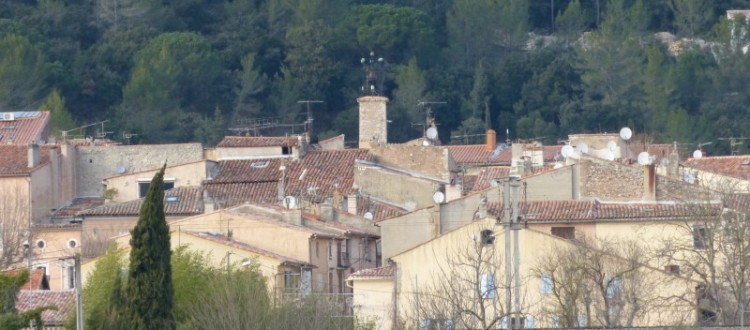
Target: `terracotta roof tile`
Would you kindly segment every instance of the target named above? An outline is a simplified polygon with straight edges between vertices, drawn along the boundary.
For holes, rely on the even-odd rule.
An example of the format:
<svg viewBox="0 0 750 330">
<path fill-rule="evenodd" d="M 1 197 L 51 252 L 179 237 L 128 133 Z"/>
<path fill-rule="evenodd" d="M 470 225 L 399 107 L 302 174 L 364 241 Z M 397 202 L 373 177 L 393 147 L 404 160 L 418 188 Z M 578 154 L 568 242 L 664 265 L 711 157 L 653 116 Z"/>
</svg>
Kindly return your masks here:
<svg viewBox="0 0 750 330">
<path fill-rule="evenodd" d="M 262 182 L 279 181 L 282 175 L 280 168 L 282 160 L 277 158 L 275 159 L 234 160 L 225 160 L 218 162 L 219 174 L 212 179 L 211 183 L 230 183 L 253 182 Z"/>
<path fill-rule="evenodd" d="M 206 182 L 204 186 L 208 193 L 221 208 L 233 207 L 248 202 L 258 204 L 272 204 L 278 202 L 278 182 L 258 182 L 236 183 L 222 183 Z"/>
<path fill-rule="evenodd" d="M 223 235 L 210 233 L 200 232 L 182 231 L 184 233 L 214 242 L 240 249 L 253 253 L 273 258 L 286 263 L 301 265 L 309 265 L 309 263 L 307 262 L 284 256 L 270 251 L 255 247 L 245 243 L 233 240 Z"/>
<path fill-rule="evenodd" d="M 499 164 L 508 165 L 511 161 L 512 152 L 510 148 L 506 148 L 497 154 L 493 151 L 486 151 L 486 144 L 481 144 L 477 145 L 448 145 L 446 146 L 449 150 L 453 158 L 457 165 Z M 498 147 L 494 150 L 499 150 Z"/>
<path fill-rule="evenodd" d="M 59 291 L 39 290 L 37 291 L 20 291 L 18 295 L 18 300 L 16 306 L 20 313 L 26 312 L 36 308 L 48 306 L 55 306 L 58 310 L 47 310 L 42 313 L 42 319 L 46 325 L 55 324 L 62 324 L 67 321 L 69 311 L 72 311 L 72 306 L 75 302 L 75 298 L 74 291 Z"/>
<path fill-rule="evenodd" d="M 684 162 L 683 163 L 684 166 L 699 170 L 727 176 L 744 180 L 750 180 L 750 155 L 740 155 L 738 156 L 728 156 L 704 157 L 699 159 L 691 158 Z"/>
<path fill-rule="evenodd" d="M 284 147 L 298 146 L 299 140 L 297 136 L 281 137 L 255 137 L 233 136 L 226 136 L 216 147 L 222 148 L 245 147 L 271 147 L 275 146 Z"/>
<path fill-rule="evenodd" d="M 0 144 L 0 176 L 27 175 L 33 170 L 28 167 L 28 146 L 24 145 L 4 145 Z M 50 150 L 57 149 L 57 146 L 51 145 L 40 146 L 40 163 L 34 169 L 49 163 L 50 161 Z"/>
<path fill-rule="evenodd" d="M 105 198 L 93 197 L 86 197 L 84 198 L 76 198 L 72 201 L 70 205 L 59 209 L 53 214 L 53 217 L 73 217 L 82 211 L 103 205 L 105 201 Z"/>
<path fill-rule="evenodd" d="M 0 144 L 27 145 L 35 142 L 40 143 L 46 141 L 48 132 L 49 112 L 43 111 L 32 111 L 28 112 L 12 112 L 16 119 L 11 121 L 0 120 Z"/>
<path fill-rule="evenodd" d="M 363 269 L 356 272 L 350 275 L 348 279 L 374 279 L 383 278 L 385 279 L 394 277 L 395 273 L 395 266 L 386 266 L 384 267 L 373 268 L 367 269 Z"/>
<path fill-rule="evenodd" d="M 20 289 L 23 290 L 49 290 L 49 284 L 47 280 L 46 273 L 45 269 L 41 268 L 37 268 L 29 273 L 29 277 L 27 281 Z M 17 275 L 26 269 L 18 269 L 2 272 L 8 275 L 13 276 Z"/>
<path fill-rule="evenodd" d="M 306 200 L 318 203 L 333 195 L 334 190 L 338 187 L 342 194 L 349 194 L 354 192 L 353 186 L 354 180 L 354 166 L 355 160 L 361 160 L 372 161 L 372 156 L 364 149 L 346 149 L 342 150 L 317 150 L 309 152 L 300 160 L 287 166 L 285 195 L 299 196 Z"/>
<path fill-rule="evenodd" d="M 372 221 L 376 222 L 398 216 L 408 213 L 408 211 L 406 210 L 366 196 L 357 195 L 357 215 L 363 216 L 366 212 L 370 212 L 374 215 Z"/>
<path fill-rule="evenodd" d="M 178 187 L 165 191 L 165 215 L 194 215 L 203 213 L 202 187 Z M 142 198 L 136 200 L 120 203 L 106 204 L 101 206 L 86 210 L 79 214 L 90 216 L 137 216 L 139 212 L 144 199 Z M 176 201 L 171 200 L 176 197 Z"/>
<path fill-rule="evenodd" d="M 510 167 L 506 166 L 494 166 L 490 167 L 484 167 L 480 170 L 475 183 L 471 191 L 479 191 L 487 189 L 491 187 L 491 180 L 502 178 L 509 176 L 510 171 Z"/>
<path fill-rule="evenodd" d="M 674 203 L 666 204 L 644 203 L 633 204 L 601 203 L 594 201 L 535 201 L 520 204 L 521 214 L 527 222 L 582 222 L 629 220 L 638 220 L 643 221 L 688 218 L 711 216 L 715 216 L 721 213 L 722 208 L 721 204 L 700 205 L 696 204 L 678 204 Z M 488 206 L 489 214 L 502 218 L 503 208 L 502 202 L 491 202 Z"/>
</svg>

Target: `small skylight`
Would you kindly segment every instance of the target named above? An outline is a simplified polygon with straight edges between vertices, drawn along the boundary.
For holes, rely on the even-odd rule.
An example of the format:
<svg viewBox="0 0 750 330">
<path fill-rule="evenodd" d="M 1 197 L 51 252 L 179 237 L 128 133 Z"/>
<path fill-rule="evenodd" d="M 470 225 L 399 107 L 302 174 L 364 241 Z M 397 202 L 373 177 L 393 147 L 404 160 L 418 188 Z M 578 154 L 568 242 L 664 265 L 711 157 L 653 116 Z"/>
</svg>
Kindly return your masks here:
<svg viewBox="0 0 750 330">
<path fill-rule="evenodd" d="M 2 129 L 7 130 L 15 129 L 17 127 L 14 125 L 10 125 L 2 127 Z"/>
<path fill-rule="evenodd" d="M 167 196 L 166 199 L 167 202 L 177 202 L 179 201 L 179 197 L 177 196 Z"/>
<path fill-rule="evenodd" d="M 741 163 L 741 165 L 750 165 L 750 160 L 743 160 Z"/>
<path fill-rule="evenodd" d="M 253 168 L 264 168 L 268 166 L 269 165 L 269 161 L 263 161 L 261 162 L 254 162 L 249 165 Z"/>
</svg>

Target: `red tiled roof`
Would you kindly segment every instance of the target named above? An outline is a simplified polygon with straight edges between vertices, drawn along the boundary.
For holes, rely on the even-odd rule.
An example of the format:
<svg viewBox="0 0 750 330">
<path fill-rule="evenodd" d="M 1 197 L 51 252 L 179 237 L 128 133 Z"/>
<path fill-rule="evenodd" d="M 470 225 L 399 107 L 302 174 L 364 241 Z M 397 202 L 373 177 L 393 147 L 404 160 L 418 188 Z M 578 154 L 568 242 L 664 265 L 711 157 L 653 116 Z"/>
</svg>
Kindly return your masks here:
<svg viewBox="0 0 750 330">
<path fill-rule="evenodd" d="M 15 116 L 15 120 L 9 121 L 0 120 L 0 144 L 6 144 L 21 145 L 25 146 L 32 143 L 42 143 L 47 140 L 49 117 L 49 112 L 43 111 L 33 111 L 29 112 L 12 112 Z"/>
<path fill-rule="evenodd" d="M 354 166 L 355 160 L 361 160 L 372 161 L 372 156 L 364 149 L 345 149 L 341 150 L 317 150 L 308 152 L 300 161 L 287 165 L 285 195 L 299 196 L 306 200 L 318 203 L 331 196 L 336 188 L 340 189 L 342 194 L 349 194 L 354 192 L 353 186 L 354 178 Z"/>
<path fill-rule="evenodd" d="M 373 268 L 367 269 L 363 269 L 356 272 L 350 275 L 348 279 L 369 279 L 386 278 L 390 278 L 394 277 L 395 273 L 395 266 L 386 266 L 384 267 Z"/>
<path fill-rule="evenodd" d="M 42 313 L 42 319 L 46 325 L 55 324 L 62 324 L 67 321 L 68 316 L 68 312 L 72 310 L 71 305 L 75 304 L 75 298 L 74 291 L 64 291 L 33 290 L 29 291 L 20 291 L 18 295 L 18 299 L 16 307 L 20 313 L 24 313 L 33 309 L 48 306 L 54 306 L 58 310 L 47 310 Z"/>
<path fill-rule="evenodd" d="M 220 183 L 206 182 L 204 186 L 209 195 L 213 198 L 220 208 L 233 207 L 247 202 L 261 204 L 270 204 L 278 202 L 278 182 L 259 182 L 237 183 Z"/>
<path fill-rule="evenodd" d="M 164 205 L 166 215 L 194 215 L 203 213 L 204 206 L 202 198 L 202 191 L 201 187 L 178 187 L 165 191 L 165 200 Z M 79 214 L 90 216 L 137 216 L 139 212 L 144 199 L 140 199 L 121 203 L 106 204 L 95 208 L 86 210 Z M 171 201 L 171 197 L 176 197 L 177 201 Z"/>
<path fill-rule="evenodd" d="M 212 179 L 211 183 L 231 183 L 254 182 L 275 182 L 279 181 L 282 175 L 280 168 L 282 160 L 277 158 L 275 159 L 234 160 L 223 160 L 218 163 L 219 170 L 219 174 Z"/>
<path fill-rule="evenodd" d="M 510 164 L 512 153 L 509 147 L 503 150 L 498 154 L 494 154 L 494 150 L 487 152 L 485 144 L 480 144 L 478 145 L 448 145 L 446 146 L 449 150 L 453 158 L 457 165 L 482 164 Z"/>
<path fill-rule="evenodd" d="M 26 175 L 32 172 L 32 170 L 50 162 L 50 150 L 58 148 L 57 146 L 51 145 L 46 145 L 40 146 L 40 163 L 31 170 L 28 166 L 28 146 L 24 145 L 4 145 L 0 144 L 0 176 Z"/>
<path fill-rule="evenodd" d="M 357 195 L 357 215 L 363 216 L 367 212 L 373 213 L 373 221 L 376 222 L 398 216 L 408 213 L 408 211 L 395 206 L 384 203 L 384 202 L 373 199 L 366 196 Z"/>
<path fill-rule="evenodd" d="M 627 220 L 638 220 L 642 221 L 672 219 L 707 217 L 719 215 L 722 209 L 721 203 L 703 205 L 693 204 L 667 204 L 645 203 L 631 204 L 601 203 L 594 201 L 535 201 L 531 202 L 520 203 L 520 211 L 525 220 L 529 222 L 559 222 L 600 221 Z M 503 202 L 491 202 L 488 206 L 489 213 L 496 217 L 502 217 L 503 209 Z"/>
<path fill-rule="evenodd" d="M 47 280 L 46 273 L 45 269 L 41 268 L 37 268 L 29 272 L 29 277 L 27 281 L 20 289 L 23 290 L 49 290 L 49 284 Z M 27 269 L 20 269 L 5 271 L 4 273 L 11 276 L 15 276 Z"/>
<path fill-rule="evenodd" d="M 235 241 L 223 235 L 201 232 L 186 231 L 182 232 L 204 239 L 221 244 L 233 247 L 272 258 L 276 259 L 285 263 L 288 263 L 300 265 L 309 265 L 309 263 L 307 262 L 284 256 L 270 251 L 255 247 L 245 243 Z"/>
<path fill-rule="evenodd" d="M 543 146 L 543 158 L 544 162 L 549 162 L 554 161 L 556 156 L 560 155 L 561 158 L 561 152 L 563 145 L 551 145 L 549 146 Z"/>
<path fill-rule="evenodd" d="M 510 171 L 510 167 L 506 166 L 494 166 L 490 167 L 484 167 L 480 170 L 475 182 L 471 191 L 477 191 L 484 190 L 491 187 L 491 180 L 503 178 L 509 176 Z"/>
<path fill-rule="evenodd" d="M 226 136 L 216 147 L 222 148 L 245 147 L 272 147 L 274 146 L 285 147 L 298 146 L 299 141 L 297 136 L 281 137 L 255 137 L 233 136 Z"/>
<path fill-rule="evenodd" d="M 93 197 L 87 197 L 85 198 L 76 198 L 72 201 L 70 205 L 59 209 L 54 213 L 53 217 L 74 217 L 82 211 L 103 205 L 105 201 L 105 198 Z"/>
<path fill-rule="evenodd" d="M 683 163 L 684 166 L 707 172 L 723 175 L 744 180 L 750 180 L 750 155 L 739 155 L 737 156 L 728 156 L 704 157 L 699 159 L 691 158 L 684 162 Z"/>
</svg>

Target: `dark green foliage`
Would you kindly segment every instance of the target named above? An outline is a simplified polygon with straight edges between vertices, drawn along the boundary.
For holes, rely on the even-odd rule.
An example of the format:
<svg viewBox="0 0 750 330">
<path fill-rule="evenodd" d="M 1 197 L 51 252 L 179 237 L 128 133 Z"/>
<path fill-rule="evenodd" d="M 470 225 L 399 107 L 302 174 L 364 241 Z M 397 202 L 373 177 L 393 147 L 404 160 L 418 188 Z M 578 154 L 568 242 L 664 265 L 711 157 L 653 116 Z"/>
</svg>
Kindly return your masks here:
<svg viewBox="0 0 750 330">
<path fill-rule="evenodd" d="M 44 323 L 42 322 L 41 315 L 45 310 L 56 310 L 57 308 L 53 306 L 44 306 L 19 314 L 16 308 L 17 296 L 23 284 L 27 282 L 29 278 L 29 274 L 27 270 L 23 270 L 14 274 L 4 273 L 0 274 L 0 329 L 9 330 L 19 330 L 27 327 L 32 320 L 36 325 L 36 329 L 40 330 L 44 328 Z"/>
<path fill-rule="evenodd" d="M 128 317 L 128 323 L 132 329 L 175 329 L 175 321 L 173 312 L 174 298 L 174 292 L 170 260 L 171 255 L 169 229 L 166 223 L 164 211 L 164 197 L 163 180 L 166 163 L 152 180 L 140 211 L 139 219 L 135 227 L 131 232 L 131 238 L 130 265 L 128 271 L 128 283 L 126 289 L 126 309 Z"/>
</svg>

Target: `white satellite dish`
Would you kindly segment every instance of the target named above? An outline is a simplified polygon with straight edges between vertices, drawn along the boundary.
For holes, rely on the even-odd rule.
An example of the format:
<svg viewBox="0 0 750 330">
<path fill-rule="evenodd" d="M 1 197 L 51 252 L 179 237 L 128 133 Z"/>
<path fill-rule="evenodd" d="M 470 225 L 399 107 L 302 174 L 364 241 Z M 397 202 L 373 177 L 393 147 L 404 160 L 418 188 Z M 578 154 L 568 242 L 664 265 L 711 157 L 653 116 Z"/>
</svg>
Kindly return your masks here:
<svg viewBox="0 0 750 330">
<path fill-rule="evenodd" d="M 619 134 L 622 139 L 627 141 L 628 140 L 632 137 L 632 131 L 631 129 L 627 127 L 623 127 L 620 131 L 620 133 Z"/>
<path fill-rule="evenodd" d="M 498 185 L 498 181 L 495 179 L 491 179 L 490 181 L 489 179 L 489 183 L 491 187 L 497 187 Z"/>
<path fill-rule="evenodd" d="M 589 149 L 588 145 L 585 143 L 581 143 L 577 146 L 577 150 L 581 152 L 582 153 L 588 153 Z"/>
<path fill-rule="evenodd" d="M 288 209 L 295 209 L 297 206 L 297 202 L 295 197 L 293 196 L 286 196 L 285 198 L 284 196 L 283 205 Z"/>
<path fill-rule="evenodd" d="M 570 157 L 575 151 L 573 147 L 569 145 L 566 145 L 562 147 L 561 151 L 561 155 L 566 158 Z"/>
<path fill-rule="evenodd" d="M 368 211 L 369 212 L 367 212 L 362 216 L 367 220 L 373 220 L 374 217 L 372 213 Z"/>
<path fill-rule="evenodd" d="M 438 132 L 436 128 L 434 127 L 429 127 L 426 131 L 426 137 L 433 140 L 437 138 L 438 136 Z"/>
<path fill-rule="evenodd" d="M 646 153 L 645 151 L 638 154 L 638 163 L 641 165 L 647 165 L 651 164 L 651 158 L 647 151 Z"/>
<path fill-rule="evenodd" d="M 603 158 L 609 161 L 614 161 L 615 157 L 614 152 L 611 150 L 606 150 L 604 153 Z"/>
<path fill-rule="evenodd" d="M 116 167 L 116 172 L 119 174 L 123 174 L 128 170 L 123 166 L 121 165 Z"/>
<path fill-rule="evenodd" d="M 698 159 L 702 158 L 703 156 L 703 152 L 700 150 L 695 150 L 693 153 L 693 158 Z"/>
<path fill-rule="evenodd" d="M 433 198 L 434 202 L 439 204 L 444 202 L 445 200 L 445 196 L 442 192 L 438 191 L 433 195 Z"/>
<path fill-rule="evenodd" d="M 607 145 L 607 149 L 610 151 L 615 151 L 617 148 L 617 143 L 614 141 L 609 141 Z"/>
</svg>

